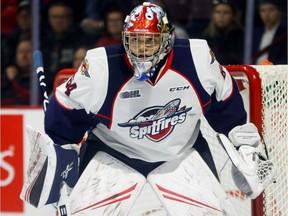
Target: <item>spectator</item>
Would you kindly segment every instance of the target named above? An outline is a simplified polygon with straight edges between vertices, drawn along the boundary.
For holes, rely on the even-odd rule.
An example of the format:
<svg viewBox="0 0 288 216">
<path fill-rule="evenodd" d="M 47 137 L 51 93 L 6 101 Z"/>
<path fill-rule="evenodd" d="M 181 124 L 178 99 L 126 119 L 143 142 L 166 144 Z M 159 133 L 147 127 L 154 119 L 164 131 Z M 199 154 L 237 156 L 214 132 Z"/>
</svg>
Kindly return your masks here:
<svg viewBox="0 0 288 216">
<path fill-rule="evenodd" d="M 73 68 L 79 68 L 86 55 L 87 50 L 89 49 L 85 47 L 80 47 L 75 51 L 74 55 L 73 66 Z"/>
<path fill-rule="evenodd" d="M 42 26 L 45 27 L 49 26 L 48 21 L 48 11 L 51 5 L 52 5 L 60 1 L 65 4 L 69 5 L 73 14 L 73 19 L 75 23 L 80 23 L 85 17 L 86 0 L 81 1 L 77 0 L 42 0 L 44 1 L 40 1 L 41 5 L 40 8 L 42 9 L 40 10 L 41 16 Z"/>
<path fill-rule="evenodd" d="M 97 47 L 110 45 L 122 43 L 122 31 L 125 17 L 124 13 L 121 9 L 117 8 L 112 8 L 107 11 L 104 21 L 105 30 L 105 34 L 97 41 L 95 46 Z"/>
<path fill-rule="evenodd" d="M 1 0 L 1 37 L 5 36 L 3 37 L 9 36 L 16 25 L 16 21 L 15 17 L 17 8 L 17 1 L 15 0 Z"/>
<path fill-rule="evenodd" d="M 30 101 L 30 81 L 32 61 L 32 45 L 31 41 L 27 39 L 22 39 L 17 46 L 15 60 L 16 64 L 8 66 L 5 70 L 5 72 L 2 76 L 1 83 L 1 105 L 29 105 Z"/>
<path fill-rule="evenodd" d="M 260 0 L 258 7 L 260 17 L 263 25 L 258 26 L 254 29 L 253 38 L 253 47 L 252 54 L 253 58 L 252 63 L 254 64 L 258 64 L 262 62 L 267 59 L 274 64 L 287 64 L 287 25 L 282 18 L 281 6 L 274 0 Z"/>
<path fill-rule="evenodd" d="M 219 62 L 224 65 L 233 64 L 243 64 L 244 42 L 244 31 L 240 23 L 238 15 L 238 9 L 232 1 L 228 0 L 229 1 L 216 1 L 214 5 L 210 21 L 208 27 L 204 30 L 203 34 L 203 38 L 206 39 L 210 47 L 213 51 L 217 57 Z"/>
<path fill-rule="evenodd" d="M 77 48 L 81 46 L 90 46 L 96 42 L 91 38 L 83 32 L 79 26 L 73 22 L 73 15 L 70 6 L 62 2 L 58 2 L 53 4 L 49 8 L 48 13 L 49 23 L 51 28 L 48 29 L 43 36 L 42 41 L 42 48 L 44 59 L 44 65 L 46 74 L 47 90 L 48 94 L 52 93 L 54 78 L 57 73 L 60 70 L 64 68 L 69 68 L 73 66 L 74 53 Z"/>
<path fill-rule="evenodd" d="M 185 29 L 180 25 L 176 22 L 172 20 L 172 23 L 175 29 L 175 37 L 178 38 L 186 38 L 186 40 L 189 36 Z M 167 5 L 164 0 L 155 0 L 154 3 L 155 4 L 159 6 L 165 10 L 167 14 L 168 18 L 169 17 L 171 16 L 168 9 Z"/>
<path fill-rule="evenodd" d="M 18 40 L 23 38 L 27 38 L 31 37 L 32 22 L 31 11 L 31 6 L 30 1 L 24 0 L 25 1 L 21 1 L 18 6 L 16 18 L 17 24 L 16 30 L 15 28 L 12 35 L 13 36 L 19 39 Z"/>
<path fill-rule="evenodd" d="M 166 11 L 172 20 L 174 24 L 177 23 L 177 25 L 185 29 L 188 35 L 193 38 L 199 38 L 206 27 L 209 21 L 213 5 L 211 0 L 197 0 L 181 1 L 159 0 L 166 3 L 167 7 Z M 158 1 L 156 0 L 155 3 Z"/>
<path fill-rule="evenodd" d="M 17 25 L 13 30 L 13 32 L 8 37 L 3 40 L 2 41 L 1 48 L 1 53 L 2 71 L 4 71 L 4 68 L 11 64 L 12 64 L 16 63 L 11 61 L 14 60 L 14 59 L 16 47 L 20 40 L 27 38 L 28 40 L 31 36 L 31 29 L 32 25 L 31 12 L 31 6 L 29 1 L 25 0 L 21 1 L 18 5 L 16 17 Z"/>
<path fill-rule="evenodd" d="M 121 8 L 124 12 L 125 14 L 129 12 L 133 7 L 132 1 L 114 0 L 104 0 L 106 1 L 100 0 L 86 0 L 86 18 L 82 19 L 81 26 L 85 32 L 87 32 L 91 34 L 96 34 L 96 35 L 103 30 L 104 26 L 105 13 L 111 8 Z"/>
</svg>

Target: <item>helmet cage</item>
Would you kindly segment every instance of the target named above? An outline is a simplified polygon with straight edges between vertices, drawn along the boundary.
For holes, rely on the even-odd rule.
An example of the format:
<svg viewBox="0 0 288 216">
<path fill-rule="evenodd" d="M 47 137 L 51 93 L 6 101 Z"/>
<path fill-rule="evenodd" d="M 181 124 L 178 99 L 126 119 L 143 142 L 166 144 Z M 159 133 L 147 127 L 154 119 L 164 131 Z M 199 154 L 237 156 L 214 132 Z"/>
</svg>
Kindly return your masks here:
<svg viewBox="0 0 288 216">
<path fill-rule="evenodd" d="M 122 35 L 123 44 L 129 58 L 134 68 L 134 74 L 137 79 L 142 80 L 146 80 L 150 78 L 154 73 L 157 65 L 171 50 L 174 42 L 174 28 L 168 21 L 166 15 L 163 11 L 159 6 L 148 3 L 144 3 L 143 6 L 139 6 L 131 12 L 132 18 L 128 15 L 125 20 L 124 29 Z M 141 18 L 141 10 L 145 11 L 143 7 L 149 7 L 153 8 L 149 11 L 157 11 L 157 21 L 148 19 L 146 21 L 143 15 Z M 137 23 L 137 19 L 139 19 L 139 23 Z M 141 25 L 146 22 L 146 24 Z"/>
<path fill-rule="evenodd" d="M 167 33 L 143 33 L 127 32 L 123 32 L 123 38 L 125 50 L 126 50 L 129 56 L 132 61 L 152 61 L 155 59 L 160 59 L 161 55 L 161 53 L 167 53 L 167 48 L 169 44 L 169 34 Z M 135 47 L 132 50 L 131 47 Z M 139 48 L 143 46 L 143 49 Z"/>
</svg>

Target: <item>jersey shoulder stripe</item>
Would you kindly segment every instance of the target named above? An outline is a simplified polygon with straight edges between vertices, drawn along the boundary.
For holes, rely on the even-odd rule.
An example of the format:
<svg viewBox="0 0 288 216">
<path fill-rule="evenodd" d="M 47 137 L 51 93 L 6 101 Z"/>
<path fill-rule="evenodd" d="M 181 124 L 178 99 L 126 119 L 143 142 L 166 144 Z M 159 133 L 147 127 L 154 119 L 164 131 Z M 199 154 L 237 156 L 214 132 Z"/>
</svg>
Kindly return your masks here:
<svg viewBox="0 0 288 216">
<path fill-rule="evenodd" d="M 111 118 L 113 106 L 115 100 L 118 93 L 122 86 L 126 83 L 133 77 L 133 73 L 127 64 L 125 58 L 125 51 L 123 45 L 111 45 L 113 46 L 108 46 L 104 48 L 106 53 L 107 59 L 107 68 L 108 68 L 107 72 L 109 75 L 107 86 L 107 94 L 105 100 L 102 105 L 101 109 L 98 112 L 97 117 L 100 118 L 102 122 L 107 122 L 104 124 L 109 125 L 111 122 Z"/>
<path fill-rule="evenodd" d="M 205 106 L 209 104 L 210 98 L 210 96 L 206 91 L 202 85 L 199 79 L 194 62 L 192 51 L 193 47 L 189 45 L 191 40 L 185 39 L 177 39 L 176 41 L 175 39 L 174 54 L 174 58 L 172 62 L 171 67 L 172 69 L 177 71 L 184 75 L 192 84 L 196 90 L 201 101 L 201 105 L 205 110 Z M 198 44 L 201 46 L 205 46 L 205 41 L 201 40 L 195 40 L 196 44 Z"/>
</svg>

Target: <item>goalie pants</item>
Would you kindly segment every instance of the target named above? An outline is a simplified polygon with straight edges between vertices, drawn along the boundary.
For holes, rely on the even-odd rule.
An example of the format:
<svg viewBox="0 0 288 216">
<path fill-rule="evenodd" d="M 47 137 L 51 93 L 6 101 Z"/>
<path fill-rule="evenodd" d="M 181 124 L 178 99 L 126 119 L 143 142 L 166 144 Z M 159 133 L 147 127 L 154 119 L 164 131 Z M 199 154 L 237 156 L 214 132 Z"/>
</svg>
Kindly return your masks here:
<svg viewBox="0 0 288 216">
<path fill-rule="evenodd" d="M 93 157 L 99 150 L 105 152 L 121 161 L 142 174 L 146 177 L 153 170 L 165 162 L 166 161 L 152 163 L 148 162 L 138 159 L 132 159 L 108 146 L 104 143 L 97 137 L 95 135 L 92 131 L 88 131 L 88 136 L 86 140 L 82 145 L 80 153 L 80 168 L 79 170 L 81 175 L 85 168 Z M 218 175 L 207 141 L 205 140 L 200 132 L 196 141 L 193 147 L 197 150 L 200 155 L 216 177 L 218 179 Z"/>
</svg>

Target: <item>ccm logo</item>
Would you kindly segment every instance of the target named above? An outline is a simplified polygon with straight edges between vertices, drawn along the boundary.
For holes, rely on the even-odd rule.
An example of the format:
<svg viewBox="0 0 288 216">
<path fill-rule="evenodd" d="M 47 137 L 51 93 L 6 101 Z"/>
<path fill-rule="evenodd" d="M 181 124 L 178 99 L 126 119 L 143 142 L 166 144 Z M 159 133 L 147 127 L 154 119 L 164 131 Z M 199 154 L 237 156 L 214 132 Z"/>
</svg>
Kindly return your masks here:
<svg viewBox="0 0 288 216">
<path fill-rule="evenodd" d="M 189 85 L 185 86 L 173 87 L 169 89 L 170 92 L 179 91 L 185 90 L 190 88 L 190 86 Z"/>
</svg>

